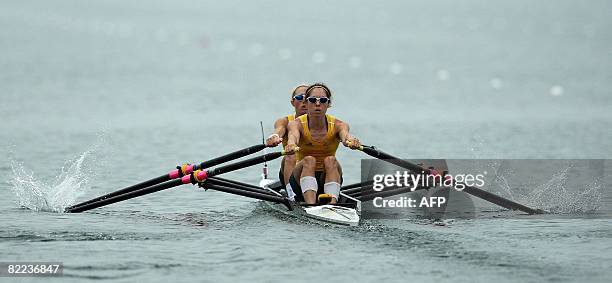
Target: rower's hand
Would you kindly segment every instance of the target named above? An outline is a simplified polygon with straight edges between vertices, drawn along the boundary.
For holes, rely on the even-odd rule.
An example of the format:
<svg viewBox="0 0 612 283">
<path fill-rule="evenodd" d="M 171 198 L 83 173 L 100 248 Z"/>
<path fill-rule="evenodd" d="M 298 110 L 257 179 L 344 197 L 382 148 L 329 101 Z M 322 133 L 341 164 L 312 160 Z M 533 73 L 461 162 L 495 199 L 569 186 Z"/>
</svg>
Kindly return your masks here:
<svg viewBox="0 0 612 283">
<path fill-rule="evenodd" d="M 361 146 L 360 140 L 355 137 L 350 137 L 343 141 L 343 145 L 350 148 L 354 150 L 357 149 L 359 149 Z"/>
<path fill-rule="evenodd" d="M 293 154 L 299 151 L 299 147 L 295 144 L 288 144 L 285 148 L 286 155 L 287 154 Z"/>
<path fill-rule="evenodd" d="M 265 145 L 268 147 L 274 147 L 282 143 L 283 140 L 282 139 L 278 134 L 271 134 L 266 140 Z"/>
</svg>

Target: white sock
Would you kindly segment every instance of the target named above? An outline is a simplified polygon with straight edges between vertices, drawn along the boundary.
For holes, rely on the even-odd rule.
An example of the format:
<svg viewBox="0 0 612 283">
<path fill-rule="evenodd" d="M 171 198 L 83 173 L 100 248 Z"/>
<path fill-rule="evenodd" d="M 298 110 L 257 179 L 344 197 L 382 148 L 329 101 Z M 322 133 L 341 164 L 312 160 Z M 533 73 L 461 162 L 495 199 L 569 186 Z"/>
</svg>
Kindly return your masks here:
<svg viewBox="0 0 612 283">
<path fill-rule="evenodd" d="M 296 195 L 292 188 L 290 184 L 286 184 L 286 191 L 288 199 L 292 201 L 295 201 L 295 197 Z"/>
</svg>

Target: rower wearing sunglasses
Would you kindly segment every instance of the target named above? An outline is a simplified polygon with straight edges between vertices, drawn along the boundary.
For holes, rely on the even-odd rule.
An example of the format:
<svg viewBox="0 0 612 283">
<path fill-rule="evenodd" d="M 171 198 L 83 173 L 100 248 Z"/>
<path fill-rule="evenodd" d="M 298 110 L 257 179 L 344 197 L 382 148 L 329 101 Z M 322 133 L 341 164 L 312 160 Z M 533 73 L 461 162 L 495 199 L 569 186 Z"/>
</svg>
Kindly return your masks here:
<svg viewBox="0 0 612 283">
<path fill-rule="evenodd" d="M 287 144 L 287 137 L 288 131 L 287 127 L 290 121 L 292 121 L 297 117 L 306 114 L 305 96 L 305 92 L 308 87 L 306 84 L 300 84 L 291 91 L 291 98 L 290 102 L 294 109 L 294 114 L 287 115 L 276 120 L 274 124 L 274 133 L 267 138 L 266 142 L 266 146 L 273 147 L 282 143 L 284 148 Z M 289 178 L 295 167 L 296 161 L 296 155 L 286 155 L 281 162 L 281 167 L 279 173 L 279 179 L 281 183 L 286 189 L 290 198 L 294 197 L 293 192 L 289 184 Z"/>
<path fill-rule="evenodd" d="M 296 152 L 297 163 L 288 181 L 296 194 L 296 199 L 311 204 L 315 204 L 318 196 L 322 194 L 331 195 L 330 203 L 336 203 L 338 199 L 342 181 L 342 168 L 334 156 L 340 142 L 353 149 L 361 147 L 358 139 L 350 135 L 348 124 L 326 113 L 331 104 L 332 93 L 326 85 L 318 83 L 308 87 L 305 92 L 307 113 L 288 123 L 288 139 L 285 151 L 290 152 Z"/>
</svg>

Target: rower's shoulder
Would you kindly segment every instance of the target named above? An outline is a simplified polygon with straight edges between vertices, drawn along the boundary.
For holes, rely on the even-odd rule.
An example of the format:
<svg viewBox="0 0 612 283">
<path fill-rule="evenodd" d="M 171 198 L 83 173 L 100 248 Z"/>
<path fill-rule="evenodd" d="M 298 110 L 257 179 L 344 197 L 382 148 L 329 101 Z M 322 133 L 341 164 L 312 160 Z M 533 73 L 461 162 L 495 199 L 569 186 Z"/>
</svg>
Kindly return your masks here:
<svg viewBox="0 0 612 283">
<path fill-rule="evenodd" d="M 284 117 L 281 117 L 277 119 L 276 118 L 275 124 L 277 123 L 281 123 L 288 124 L 290 122 L 287 116 L 282 116 Z"/>
<path fill-rule="evenodd" d="M 335 124 L 338 125 L 349 125 L 346 122 L 336 117 L 334 117 Z"/>
<path fill-rule="evenodd" d="M 300 120 L 301 119 L 293 119 L 295 120 L 288 121 L 287 127 L 290 128 L 290 127 L 294 127 L 301 130 L 302 128 L 302 124 Z"/>
<path fill-rule="evenodd" d="M 340 119 L 336 118 L 335 120 L 334 127 L 334 132 L 337 133 L 341 132 L 343 130 L 349 130 L 350 128 L 348 124 Z"/>
<path fill-rule="evenodd" d="M 294 117 L 294 115 L 287 115 L 279 118 L 275 121 L 275 125 L 277 125 L 288 126 L 289 122 L 293 121 L 293 119 L 290 119 Z"/>
</svg>

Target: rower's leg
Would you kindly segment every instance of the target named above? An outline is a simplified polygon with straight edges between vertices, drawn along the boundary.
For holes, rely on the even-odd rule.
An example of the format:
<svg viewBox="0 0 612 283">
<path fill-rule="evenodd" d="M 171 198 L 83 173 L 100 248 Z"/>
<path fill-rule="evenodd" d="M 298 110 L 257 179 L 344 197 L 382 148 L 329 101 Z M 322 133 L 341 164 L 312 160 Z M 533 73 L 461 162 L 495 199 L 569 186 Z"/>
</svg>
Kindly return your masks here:
<svg viewBox="0 0 612 283">
<path fill-rule="evenodd" d="M 289 184 L 289 179 L 294 170 L 296 166 L 296 162 L 297 160 L 295 155 L 288 155 L 283 158 L 283 170 L 284 182 L 285 184 Z"/>
<path fill-rule="evenodd" d="M 329 156 L 324 159 L 325 175 L 324 192 L 333 196 L 331 203 L 337 203 L 338 197 L 339 199 L 341 172 L 341 168 L 335 156 Z"/>
<path fill-rule="evenodd" d="M 300 184 L 305 202 L 308 204 L 316 204 L 316 199 L 318 187 L 317 182 L 315 177 L 316 161 L 314 157 L 310 156 L 306 156 L 299 162 L 294 171 L 294 176 L 296 176 L 297 171 L 301 170 L 299 176 Z"/>
</svg>

